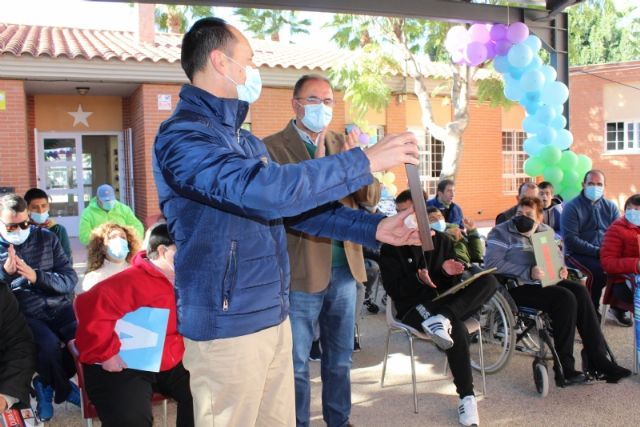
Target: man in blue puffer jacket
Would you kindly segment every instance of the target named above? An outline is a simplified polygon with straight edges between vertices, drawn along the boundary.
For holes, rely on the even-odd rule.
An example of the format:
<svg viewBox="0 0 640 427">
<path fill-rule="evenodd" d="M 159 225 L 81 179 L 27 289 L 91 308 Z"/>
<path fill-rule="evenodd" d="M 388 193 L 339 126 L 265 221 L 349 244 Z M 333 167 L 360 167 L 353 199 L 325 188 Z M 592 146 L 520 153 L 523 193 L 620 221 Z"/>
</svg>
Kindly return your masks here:
<svg viewBox="0 0 640 427">
<path fill-rule="evenodd" d="M 33 380 L 39 416 L 45 420 L 50 419 L 53 415 L 52 401 L 55 393 L 55 402 L 60 403 L 66 400 L 79 406 L 80 400 L 78 388 L 68 379 L 75 375 L 74 363 L 64 345 L 75 336 L 76 322 L 70 299 L 77 282 L 77 276 L 56 235 L 46 229 L 30 225 L 27 205 L 24 199 L 14 194 L 0 196 L 0 280 L 10 286 L 33 334 L 38 350 L 36 370 L 38 374 Z"/>
<path fill-rule="evenodd" d="M 182 44 L 182 66 L 192 84 L 183 86 L 175 113 L 160 127 L 153 151 L 153 167 L 161 208 L 178 249 L 175 257 L 177 306 L 179 330 L 185 337 L 184 365 L 190 371 L 196 425 L 271 426 L 290 426 L 295 424 L 291 335 L 288 313 L 290 271 L 283 217 L 292 228 L 308 234 L 350 241 L 372 247 L 380 241 L 398 245 L 419 244 L 417 234 L 404 227 L 403 221 L 410 211 L 391 218 L 359 212 L 333 202 L 373 182 L 372 173 L 403 163 L 417 164 L 417 141 L 411 133 L 387 137 L 366 152 L 356 149 L 320 159 L 281 166 L 271 160 L 262 141 L 241 128 L 250 104 L 258 98 L 261 88 L 260 75 L 252 61 L 253 52 L 247 40 L 237 29 L 216 18 L 198 20 L 185 35 Z"/>
</svg>

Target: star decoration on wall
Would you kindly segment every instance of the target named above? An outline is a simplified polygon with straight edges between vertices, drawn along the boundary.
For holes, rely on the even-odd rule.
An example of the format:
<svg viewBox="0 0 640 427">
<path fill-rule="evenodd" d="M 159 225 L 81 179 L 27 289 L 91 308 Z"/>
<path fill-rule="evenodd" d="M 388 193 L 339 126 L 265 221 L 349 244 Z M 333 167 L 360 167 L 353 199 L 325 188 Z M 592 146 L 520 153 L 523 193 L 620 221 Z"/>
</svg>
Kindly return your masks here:
<svg viewBox="0 0 640 427">
<path fill-rule="evenodd" d="M 94 113 L 92 112 L 87 112 L 83 111 L 82 105 L 80 104 L 79 103 L 77 111 L 73 112 L 68 112 L 68 114 L 72 116 L 74 118 L 73 127 L 74 127 L 80 123 L 86 126 L 86 127 L 90 127 L 87 120 L 89 116 L 90 116 Z"/>
</svg>

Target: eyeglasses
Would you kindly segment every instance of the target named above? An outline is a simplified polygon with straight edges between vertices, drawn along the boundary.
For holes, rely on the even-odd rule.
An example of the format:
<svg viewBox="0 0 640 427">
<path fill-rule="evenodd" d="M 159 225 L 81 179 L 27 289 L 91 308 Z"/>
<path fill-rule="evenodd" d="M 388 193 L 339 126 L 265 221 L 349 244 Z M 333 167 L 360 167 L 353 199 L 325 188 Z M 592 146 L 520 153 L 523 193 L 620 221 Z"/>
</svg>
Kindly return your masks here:
<svg viewBox="0 0 640 427">
<path fill-rule="evenodd" d="M 19 228 L 23 230 L 29 229 L 30 225 L 30 224 L 28 220 L 18 223 L 10 223 L 8 224 L 1 220 L 0 221 L 5 227 L 8 232 L 11 232 L 16 230 Z"/>
<path fill-rule="evenodd" d="M 322 103 L 327 106 L 332 107 L 335 103 L 334 99 L 330 98 L 325 98 L 323 99 L 313 96 L 305 98 L 296 97 L 295 99 L 299 101 L 302 100 L 309 104 L 317 105 L 318 104 Z"/>
</svg>

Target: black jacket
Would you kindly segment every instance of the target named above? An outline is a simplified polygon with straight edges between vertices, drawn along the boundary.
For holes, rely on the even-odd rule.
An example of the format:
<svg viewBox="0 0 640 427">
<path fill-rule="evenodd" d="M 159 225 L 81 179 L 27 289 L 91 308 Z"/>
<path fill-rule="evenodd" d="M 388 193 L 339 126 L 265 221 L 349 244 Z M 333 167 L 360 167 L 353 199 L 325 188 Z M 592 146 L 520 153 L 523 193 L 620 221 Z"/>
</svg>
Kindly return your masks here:
<svg viewBox="0 0 640 427">
<path fill-rule="evenodd" d="M 9 244 L 3 240 L 0 240 L 0 279 L 9 284 L 19 302 L 22 313 L 27 317 L 42 319 L 46 318 L 45 307 L 53 307 L 63 304 L 70 304 L 77 281 L 77 276 L 58 238 L 51 231 L 32 226 L 30 235 L 24 243 L 15 247 L 16 254 L 36 271 L 37 278 L 35 283 L 31 284 L 23 277 L 18 274 L 9 275 L 4 269 L 3 265 L 7 258 Z"/>
<path fill-rule="evenodd" d="M 436 232 L 433 237 L 434 251 L 425 252 L 423 259 L 421 247 L 417 246 L 408 246 L 396 247 L 384 244 L 381 249 L 380 266 L 384 288 L 394 302 L 400 318 L 420 301 L 426 299 L 431 300 L 437 296 L 437 290 L 441 292 L 455 285 L 459 280 L 460 276 L 449 276 L 442 268 L 443 261 L 456 258 L 452 241 L 442 233 Z M 432 280 L 437 286 L 436 290 L 418 280 L 417 270 L 425 267 L 425 260 L 427 269 Z"/>
<path fill-rule="evenodd" d="M 22 402 L 29 402 L 29 394 L 31 378 L 35 370 L 35 363 L 36 351 L 33 336 L 23 316 L 19 310 L 18 303 L 5 283 L 0 282 L 0 393 L 17 398 Z"/>
</svg>

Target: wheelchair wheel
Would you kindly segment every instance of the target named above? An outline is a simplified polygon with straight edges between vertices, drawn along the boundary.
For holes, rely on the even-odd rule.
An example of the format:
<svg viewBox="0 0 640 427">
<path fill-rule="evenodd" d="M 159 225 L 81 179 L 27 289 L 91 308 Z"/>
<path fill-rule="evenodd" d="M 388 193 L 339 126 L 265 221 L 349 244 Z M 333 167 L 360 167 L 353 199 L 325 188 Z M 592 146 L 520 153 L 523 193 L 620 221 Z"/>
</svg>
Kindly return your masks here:
<svg viewBox="0 0 640 427">
<path fill-rule="evenodd" d="M 532 364 L 534 380 L 537 392 L 539 393 L 541 397 L 546 397 L 548 393 L 549 389 L 549 380 L 547 367 L 545 363 L 538 360 L 534 360 Z"/>
<path fill-rule="evenodd" d="M 488 374 L 496 373 L 506 366 L 513 352 L 515 345 L 515 320 L 509 304 L 505 298 L 500 292 L 496 292 L 492 298 L 482 307 L 477 316 L 481 326 L 485 372 Z M 474 334 L 470 340 L 470 350 L 471 365 L 475 370 L 480 371 L 481 367 L 479 353 L 480 348 L 478 334 Z"/>
</svg>

